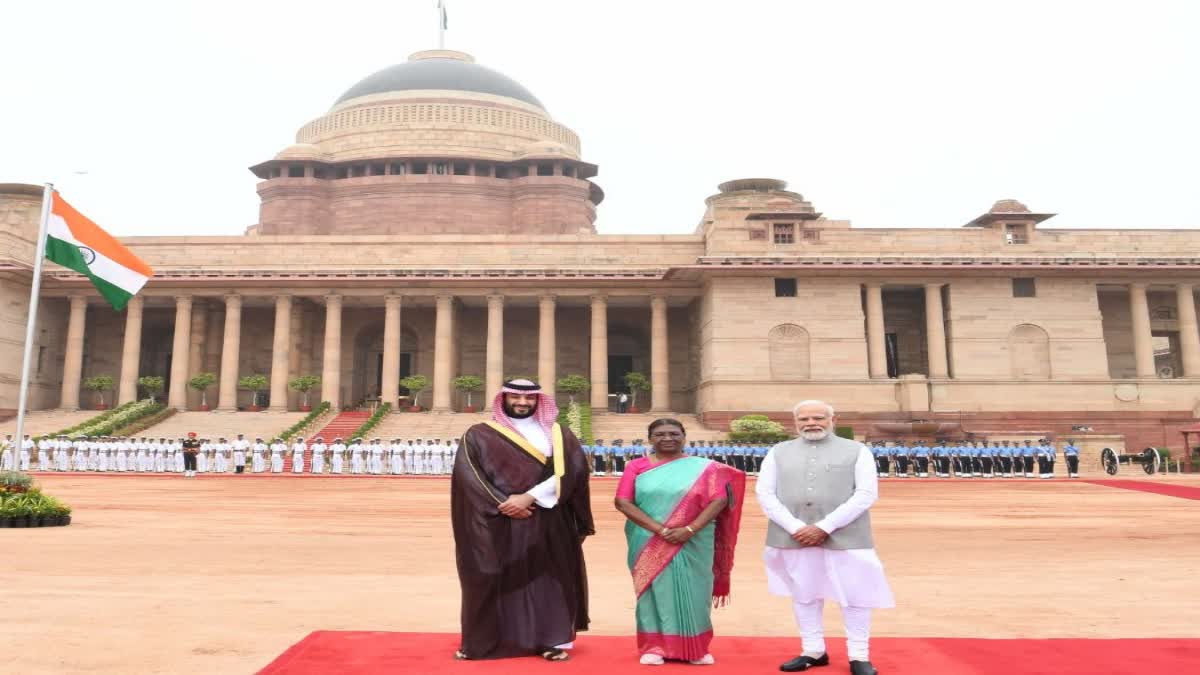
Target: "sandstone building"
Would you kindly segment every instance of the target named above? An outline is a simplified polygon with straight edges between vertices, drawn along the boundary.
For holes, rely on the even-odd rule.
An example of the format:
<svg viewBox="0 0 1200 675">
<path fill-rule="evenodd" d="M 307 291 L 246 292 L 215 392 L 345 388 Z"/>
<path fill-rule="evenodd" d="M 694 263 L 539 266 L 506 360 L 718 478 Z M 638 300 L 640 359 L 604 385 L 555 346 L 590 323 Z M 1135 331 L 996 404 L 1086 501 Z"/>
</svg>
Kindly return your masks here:
<svg viewBox="0 0 1200 675">
<path fill-rule="evenodd" d="M 693 235 L 604 235 L 592 226 L 604 194 L 574 132 L 554 119 L 524 86 L 458 52 L 429 50 L 368 77 L 346 91 L 327 113 L 301 128 L 293 145 L 250 169 L 259 178 L 260 220 L 241 236 L 166 235 L 123 239 L 157 274 L 124 313 L 112 312 L 82 276 L 50 265 L 44 278 L 31 393 L 32 407 L 72 409 L 93 404 L 80 390 L 81 379 L 104 372 L 118 378 L 117 402 L 135 398 L 138 375 L 164 375 L 172 406 L 196 408 L 200 397 L 184 385 L 198 371 L 219 373 L 211 398 L 217 410 L 245 407 L 251 395 L 236 388 L 239 375 L 269 374 L 271 408 L 295 409 L 299 398 L 285 384 L 300 373 L 323 376 L 321 397 L 343 407 L 402 399 L 401 377 L 420 372 L 433 381 L 422 402 L 436 413 L 463 405 L 450 383 L 457 374 L 478 374 L 493 392 L 505 375 L 531 375 L 548 385 L 569 372 L 590 377 L 592 407 L 605 410 L 627 371 L 647 373 L 654 385 L 642 408 L 695 413 L 710 427 L 750 411 L 783 414 L 798 397 L 833 400 L 861 436 L 886 435 L 895 421 L 940 420 L 949 435 L 1007 430 L 1064 434 L 1079 425 L 1127 436 L 1128 444 L 1180 445 L 1176 429 L 1195 420 L 1200 392 L 1200 340 L 1194 291 L 1200 282 L 1200 232 L 1192 230 L 1056 230 L 1018 201 L 1002 200 L 970 223 L 915 229 L 865 229 L 827 216 L 779 179 L 733 179 L 706 200 Z M 37 186 L 0 184 L 0 409 L 14 409 L 41 191 Z"/>
</svg>

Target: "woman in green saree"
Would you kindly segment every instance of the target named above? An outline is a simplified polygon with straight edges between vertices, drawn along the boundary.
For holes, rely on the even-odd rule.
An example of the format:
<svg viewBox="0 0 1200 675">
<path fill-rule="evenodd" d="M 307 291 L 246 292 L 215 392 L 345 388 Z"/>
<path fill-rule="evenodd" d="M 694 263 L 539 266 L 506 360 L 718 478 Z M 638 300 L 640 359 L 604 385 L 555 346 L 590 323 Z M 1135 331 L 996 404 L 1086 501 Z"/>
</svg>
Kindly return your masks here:
<svg viewBox="0 0 1200 675">
<path fill-rule="evenodd" d="M 654 421 L 647 431 L 654 452 L 627 464 L 615 497 L 616 508 L 627 517 L 625 530 L 628 546 L 628 559 L 637 598 L 636 611 L 638 646 L 643 665 L 661 665 L 668 658 L 706 666 L 715 662 L 708 648 L 712 638 L 711 609 L 726 604 L 730 591 L 730 577 L 744 494 L 745 473 L 704 458 L 685 455 L 686 431 L 679 421 L 665 418 Z"/>
</svg>

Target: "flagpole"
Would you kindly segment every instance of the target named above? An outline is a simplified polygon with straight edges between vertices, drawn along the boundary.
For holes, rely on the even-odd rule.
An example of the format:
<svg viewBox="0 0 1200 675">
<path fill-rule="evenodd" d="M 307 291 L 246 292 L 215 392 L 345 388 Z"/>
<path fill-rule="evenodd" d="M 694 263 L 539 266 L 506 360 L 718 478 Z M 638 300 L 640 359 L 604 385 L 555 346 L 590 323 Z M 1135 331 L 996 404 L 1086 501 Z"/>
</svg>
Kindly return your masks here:
<svg viewBox="0 0 1200 675">
<path fill-rule="evenodd" d="M 446 15 L 445 4 L 445 0 L 439 0 L 438 5 L 438 32 L 438 50 L 444 50 L 445 46 Z"/>
<path fill-rule="evenodd" d="M 44 262 L 49 219 L 54 192 L 53 183 L 45 183 L 43 192 L 41 217 L 35 253 L 31 284 L 30 299 L 25 336 L 19 393 L 14 455 L 14 467 L 19 468 L 20 451 L 24 440 L 24 420 L 27 404 L 32 351 L 37 312 L 39 301 L 41 276 Z"/>
</svg>

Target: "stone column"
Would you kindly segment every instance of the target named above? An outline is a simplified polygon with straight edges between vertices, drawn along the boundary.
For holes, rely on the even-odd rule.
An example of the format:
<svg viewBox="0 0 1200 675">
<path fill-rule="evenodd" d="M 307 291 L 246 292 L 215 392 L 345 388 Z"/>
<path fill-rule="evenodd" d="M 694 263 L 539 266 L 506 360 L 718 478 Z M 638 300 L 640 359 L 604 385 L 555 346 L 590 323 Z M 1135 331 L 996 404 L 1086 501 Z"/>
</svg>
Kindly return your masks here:
<svg viewBox="0 0 1200 675">
<path fill-rule="evenodd" d="M 180 410 L 187 410 L 187 388 L 186 384 L 189 372 L 189 360 L 191 344 L 192 300 L 191 296 L 176 296 L 176 312 L 173 342 L 172 360 L 168 393 L 168 406 Z"/>
<path fill-rule="evenodd" d="M 451 412 L 451 381 L 453 348 L 452 337 L 452 317 L 454 306 L 454 295 L 438 295 L 436 301 L 435 344 L 433 378 L 433 395 L 432 411 Z"/>
<path fill-rule="evenodd" d="M 504 307 L 505 299 L 503 295 L 489 295 L 487 299 L 488 303 L 488 313 L 486 355 L 486 372 L 484 398 L 484 408 L 489 411 L 492 407 L 492 400 L 503 384 L 504 323 Z"/>
<path fill-rule="evenodd" d="M 399 375 L 401 348 L 401 319 L 402 297 L 398 295 L 386 295 L 385 300 L 385 312 L 383 346 L 381 385 L 381 402 L 390 403 L 395 411 L 399 396 Z"/>
<path fill-rule="evenodd" d="M 1147 296 L 1147 283 L 1131 283 L 1130 288 L 1130 308 L 1132 324 L 1136 373 L 1137 378 L 1152 378 L 1156 375 L 1150 319 Z"/>
<path fill-rule="evenodd" d="M 304 327 L 303 322 L 303 298 L 293 300 L 291 312 L 290 324 L 288 374 L 289 381 L 301 375 L 301 361 L 302 343 Z M 303 400 L 302 393 L 289 388 L 287 397 L 288 409 L 294 408 L 298 410 Z"/>
<path fill-rule="evenodd" d="M 340 410 L 341 345 L 343 297 L 339 295 L 326 295 L 325 300 L 325 329 L 323 349 L 322 376 L 321 394 L 322 400 L 329 401 L 332 410 Z"/>
<path fill-rule="evenodd" d="M 651 412 L 669 412 L 671 407 L 670 396 L 667 300 L 664 296 L 657 295 L 651 297 Z"/>
<path fill-rule="evenodd" d="M 547 395 L 553 398 L 555 394 L 556 374 L 556 328 L 555 324 L 556 308 L 556 298 L 551 295 L 544 295 L 539 298 L 538 380 L 542 389 Z"/>
<path fill-rule="evenodd" d="M 242 300 L 240 295 L 233 294 L 225 296 L 225 313 L 223 343 L 221 358 L 218 400 L 218 410 L 237 411 L 237 384 L 239 367 Z"/>
<path fill-rule="evenodd" d="M 190 333 L 188 379 L 203 371 L 204 346 L 208 320 L 208 309 L 205 303 L 202 301 L 198 303 L 193 301 L 192 323 Z M 200 402 L 200 392 L 192 390 L 185 381 L 187 405 L 194 405 L 198 407 Z"/>
<path fill-rule="evenodd" d="M 1178 321 L 1183 370 L 1183 375 L 1187 377 L 1200 377 L 1200 328 L 1198 328 L 1195 302 L 1192 284 L 1178 284 L 1176 288 Z"/>
<path fill-rule="evenodd" d="M 881 379 L 888 377 L 885 341 L 885 329 L 882 293 L 882 285 L 878 283 L 867 283 L 866 288 L 866 322 L 868 353 L 869 377 Z"/>
<path fill-rule="evenodd" d="M 598 295 L 591 298 L 591 326 L 590 359 L 591 407 L 594 412 L 603 412 L 608 410 L 608 395 L 609 391 L 608 372 L 607 307 L 607 297 Z"/>
<path fill-rule="evenodd" d="M 117 403 L 122 404 L 136 400 L 137 394 L 137 381 L 140 364 L 140 353 L 144 302 L 142 295 L 135 295 L 128 303 L 126 309 L 126 317 Z"/>
<path fill-rule="evenodd" d="M 81 381 L 87 302 L 87 297 L 73 294 L 70 298 L 70 307 L 63 372 L 63 381 L 60 408 L 72 411 L 79 409 L 79 396 Z"/>
<path fill-rule="evenodd" d="M 929 378 L 948 378 L 948 370 L 945 331 L 941 290 L 941 284 L 935 283 L 925 284 L 925 310 L 928 364 L 929 370 L 928 374 Z"/>
<path fill-rule="evenodd" d="M 290 362 L 291 320 L 292 299 L 290 295 L 276 295 L 273 342 L 272 365 L 270 379 L 270 399 L 269 410 L 287 412 L 288 382 L 288 370 Z"/>
</svg>

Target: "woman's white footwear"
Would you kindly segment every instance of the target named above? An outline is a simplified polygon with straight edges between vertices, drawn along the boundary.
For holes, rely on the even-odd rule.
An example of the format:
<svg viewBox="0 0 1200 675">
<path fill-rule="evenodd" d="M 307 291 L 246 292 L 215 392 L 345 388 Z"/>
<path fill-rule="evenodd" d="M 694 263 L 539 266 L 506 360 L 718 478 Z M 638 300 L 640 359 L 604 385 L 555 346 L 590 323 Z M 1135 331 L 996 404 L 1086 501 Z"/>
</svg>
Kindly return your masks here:
<svg viewBox="0 0 1200 675">
<path fill-rule="evenodd" d="M 663 657 L 657 654 L 649 653 L 641 655 L 640 664 L 643 665 L 653 665 L 651 666 L 663 665 L 665 661 Z"/>
<path fill-rule="evenodd" d="M 711 654 L 707 654 L 699 659 L 689 661 L 690 664 L 697 665 L 711 665 L 715 664 L 715 659 Z"/>
</svg>

